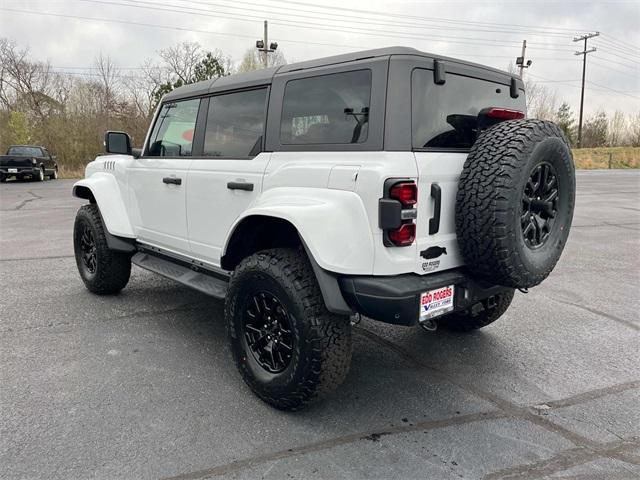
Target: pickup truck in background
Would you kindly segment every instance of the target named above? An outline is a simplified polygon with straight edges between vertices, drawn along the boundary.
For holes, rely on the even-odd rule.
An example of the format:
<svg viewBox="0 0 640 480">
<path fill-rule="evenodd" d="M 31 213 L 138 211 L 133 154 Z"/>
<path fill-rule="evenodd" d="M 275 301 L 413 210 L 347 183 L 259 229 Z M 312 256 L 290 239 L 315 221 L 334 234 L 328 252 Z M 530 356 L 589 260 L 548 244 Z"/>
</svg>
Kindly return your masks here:
<svg viewBox="0 0 640 480">
<path fill-rule="evenodd" d="M 58 179 L 58 166 L 56 157 L 51 155 L 43 146 L 19 145 L 13 145 L 8 148 L 6 155 L 0 157 L 0 182 L 5 182 L 8 178 L 13 177 L 17 179 L 23 179 L 28 177 L 35 181 L 42 181 L 47 177 L 54 179 Z"/>
</svg>

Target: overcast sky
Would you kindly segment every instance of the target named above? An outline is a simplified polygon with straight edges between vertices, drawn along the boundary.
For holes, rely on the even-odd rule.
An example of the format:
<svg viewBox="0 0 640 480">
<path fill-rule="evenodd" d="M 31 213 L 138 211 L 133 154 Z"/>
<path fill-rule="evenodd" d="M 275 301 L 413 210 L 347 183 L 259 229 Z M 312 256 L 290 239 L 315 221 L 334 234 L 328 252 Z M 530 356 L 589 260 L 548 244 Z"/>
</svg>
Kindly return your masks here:
<svg viewBox="0 0 640 480">
<path fill-rule="evenodd" d="M 504 69 L 519 55 L 522 40 L 527 39 L 527 56 L 534 63 L 525 74 L 558 92 L 559 99 L 568 101 L 576 112 L 579 102 L 582 59 L 573 53 L 584 45 L 572 42 L 574 35 L 598 31 L 602 36 L 589 40 L 589 47 L 595 46 L 598 51 L 588 56 L 585 109 L 588 114 L 601 109 L 611 112 L 617 109 L 634 114 L 640 112 L 640 1 L 574 1 L 514 0 L 436 1 L 326 0 L 314 3 L 309 0 L 99 0 L 0 0 L 0 37 L 8 37 L 22 46 L 30 47 L 33 58 L 49 62 L 58 69 L 81 74 L 88 72 L 98 52 L 110 55 L 125 71 L 139 66 L 145 59 L 155 57 L 158 50 L 182 41 L 196 41 L 207 49 L 219 49 L 239 63 L 244 52 L 263 36 L 263 19 L 269 20 L 269 41 L 277 41 L 288 62 L 304 60 L 365 49 L 396 45 L 410 46 L 424 51 L 466 59 Z"/>
</svg>

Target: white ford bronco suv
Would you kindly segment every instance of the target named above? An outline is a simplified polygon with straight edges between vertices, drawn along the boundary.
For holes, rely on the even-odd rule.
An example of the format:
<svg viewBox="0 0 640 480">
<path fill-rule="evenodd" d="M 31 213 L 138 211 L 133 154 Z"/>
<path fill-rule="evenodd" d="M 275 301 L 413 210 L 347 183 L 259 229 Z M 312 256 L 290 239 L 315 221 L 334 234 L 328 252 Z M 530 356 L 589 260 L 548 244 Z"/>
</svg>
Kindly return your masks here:
<svg viewBox="0 0 640 480">
<path fill-rule="evenodd" d="M 85 178 L 74 185 L 73 194 L 90 202 L 78 211 L 74 229 L 74 246 L 78 269 L 87 289 L 98 294 L 115 294 L 127 285 L 132 263 L 225 301 L 225 315 L 232 354 L 246 383 L 261 399 L 280 409 L 295 410 L 332 390 L 346 378 L 351 356 L 351 321 L 357 314 L 391 324 L 469 331 L 496 321 L 508 308 L 517 289 L 525 290 L 542 282 L 554 268 L 567 241 L 573 213 L 576 180 L 571 151 L 560 129 L 550 122 L 526 119 L 523 81 L 503 71 L 396 46 L 326 58 L 210 80 L 177 88 L 162 99 L 142 149 L 132 149 L 130 137 L 123 132 L 106 132 L 106 153 L 87 165 Z"/>
</svg>

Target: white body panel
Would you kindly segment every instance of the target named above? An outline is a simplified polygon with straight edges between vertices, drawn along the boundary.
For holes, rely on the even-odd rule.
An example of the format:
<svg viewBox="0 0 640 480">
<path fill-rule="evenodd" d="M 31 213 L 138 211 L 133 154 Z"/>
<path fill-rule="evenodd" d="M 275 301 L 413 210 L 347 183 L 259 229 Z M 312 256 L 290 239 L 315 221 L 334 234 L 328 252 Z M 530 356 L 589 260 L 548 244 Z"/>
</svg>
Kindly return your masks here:
<svg viewBox="0 0 640 480">
<path fill-rule="evenodd" d="M 176 159 L 158 157 L 133 159 L 126 173 L 129 199 L 129 213 L 135 234 L 139 241 L 168 249 L 175 252 L 186 254 L 190 252 L 189 244 L 187 236 L 186 193 L 188 186 L 188 171 L 192 160 L 188 158 L 180 158 Z M 166 177 L 173 177 L 181 179 L 181 185 L 167 184 L 162 181 Z"/>
<path fill-rule="evenodd" d="M 136 238 L 140 241 L 191 257 L 204 263 L 219 266 L 235 228 L 245 219 L 253 215 L 265 215 L 284 219 L 294 225 L 319 265 L 330 272 L 357 275 L 395 275 L 405 273 L 433 273 L 462 265 L 455 233 L 455 198 L 458 180 L 466 155 L 462 153 L 390 152 L 276 152 L 261 154 L 250 160 L 200 158 L 188 159 L 134 159 L 128 156 L 100 157 L 87 168 L 88 178 L 75 184 L 89 187 L 96 196 L 108 230 L 115 235 Z M 407 247 L 388 247 L 383 244 L 383 232 L 378 226 L 378 203 L 383 194 L 383 185 L 387 178 L 405 178 L 417 181 L 419 190 L 416 243 Z M 431 185 L 434 181 L 442 187 L 442 207 L 439 233 L 429 236 L 429 219 L 433 216 L 434 202 L 430 195 Z M 431 246 L 445 247 L 447 251 L 427 268 L 420 252 Z M 254 184 L 254 191 L 229 190 L 226 183 L 243 181 Z M 182 178 L 182 185 L 167 185 L 161 180 L 169 175 Z M 117 166 L 105 171 L 102 165 L 105 158 Z"/>
<path fill-rule="evenodd" d="M 450 152 L 415 152 L 415 156 L 419 174 L 418 189 L 418 213 L 416 235 L 416 264 L 415 273 L 421 274 L 450 269 L 464 265 L 459 250 L 456 233 L 455 220 L 455 210 L 458 182 L 467 154 Z M 441 190 L 441 212 L 439 229 L 437 233 L 429 234 L 429 219 L 433 217 L 435 203 L 431 196 L 431 185 L 437 183 Z M 440 247 L 446 249 L 446 253 L 434 259 L 423 259 L 419 253 L 430 247 Z"/>
<path fill-rule="evenodd" d="M 129 238 L 136 238 L 128 213 L 128 197 L 126 193 L 126 186 L 123 182 L 123 171 L 132 157 L 128 156 L 115 155 L 107 157 L 99 157 L 94 161 L 88 164 L 85 171 L 85 178 L 75 183 L 73 188 L 75 193 L 76 187 L 86 187 L 92 192 L 100 209 L 103 220 L 108 231 L 114 235 Z"/>
<path fill-rule="evenodd" d="M 257 201 L 261 193 L 263 176 L 271 155 L 270 153 L 262 153 L 250 160 L 238 159 L 194 158 L 188 173 L 187 208 L 188 235 L 191 255 L 199 260 L 219 266 L 222 251 L 232 227 L 241 216 Z M 227 189 L 227 182 L 253 183 L 253 191 Z"/>
</svg>

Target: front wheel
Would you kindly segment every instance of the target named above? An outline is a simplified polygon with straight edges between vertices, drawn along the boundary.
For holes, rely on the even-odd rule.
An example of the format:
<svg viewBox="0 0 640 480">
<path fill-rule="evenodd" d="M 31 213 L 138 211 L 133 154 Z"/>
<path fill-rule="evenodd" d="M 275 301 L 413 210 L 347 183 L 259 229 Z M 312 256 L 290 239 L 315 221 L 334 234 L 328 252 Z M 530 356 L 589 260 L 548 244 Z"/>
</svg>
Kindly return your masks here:
<svg viewBox="0 0 640 480">
<path fill-rule="evenodd" d="M 438 326 L 446 330 L 461 332 L 468 332 L 482 328 L 494 322 L 504 314 L 510 305 L 513 299 L 515 290 L 510 289 L 505 291 L 478 303 L 468 310 L 452 313 L 441 318 L 436 321 Z"/>
<path fill-rule="evenodd" d="M 225 316 L 234 360 L 244 380 L 256 395 L 278 409 L 293 411 L 330 392 L 340 385 L 348 373 L 351 357 L 351 325 L 348 317 L 331 314 L 326 308 L 311 265 L 302 250 L 286 249 L 273 249 L 260 252 L 244 259 L 233 273 L 225 306 Z"/>
<path fill-rule="evenodd" d="M 99 210 L 95 204 L 82 206 L 77 213 L 74 228 L 74 250 L 77 266 L 81 277 L 87 289 L 96 294 L 115 294 L 124 288 L 129 280 L 131 268 L 131 256 L 126 253 L 115 252 L 109 249 L 107 245 L 105 230 Z"/>
<path fill-rule="evenodd" d="M 33 176 L 34 181 L 40 182 L 44 181 L 45 178 L 44 167 L 40 167 L 38 171 L 38 173 Z"/>
</svg>

